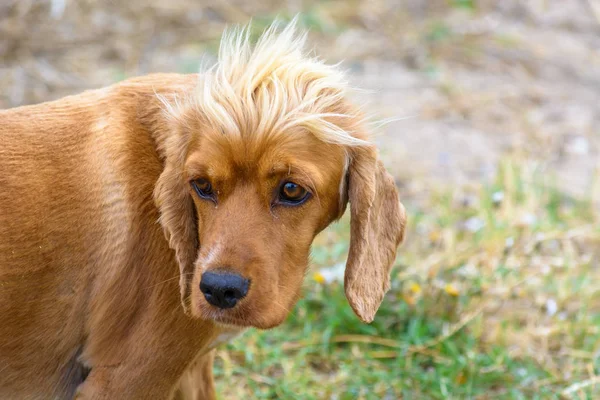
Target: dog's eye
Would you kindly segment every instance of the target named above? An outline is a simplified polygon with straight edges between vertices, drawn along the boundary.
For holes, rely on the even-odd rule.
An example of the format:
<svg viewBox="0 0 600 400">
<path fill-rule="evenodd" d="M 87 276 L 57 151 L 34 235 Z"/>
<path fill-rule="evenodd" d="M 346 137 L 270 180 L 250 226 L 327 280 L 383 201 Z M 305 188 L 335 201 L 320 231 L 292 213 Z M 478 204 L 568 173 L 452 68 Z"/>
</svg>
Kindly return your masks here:
<svg viewBox="0 0 600 400">
<path fill-rule="evenodd" d="M 211 184 L 208 180 L 204 179 L 198 179 L 191 182 L 192 186 L 196 192 L 200 197 L 205 199 L 214 200 L 214 196 L 213 189 Z"/>
<path fill-rule="evenodd" d="M 280 202 L 292 205 L 297 205 L 302 203 L 309 197 L 310 193 L 306 189 L 299 185 L 293 182 L 289 181 L 283 184 L 280 189 L 279 196 Z"/>
</svg>

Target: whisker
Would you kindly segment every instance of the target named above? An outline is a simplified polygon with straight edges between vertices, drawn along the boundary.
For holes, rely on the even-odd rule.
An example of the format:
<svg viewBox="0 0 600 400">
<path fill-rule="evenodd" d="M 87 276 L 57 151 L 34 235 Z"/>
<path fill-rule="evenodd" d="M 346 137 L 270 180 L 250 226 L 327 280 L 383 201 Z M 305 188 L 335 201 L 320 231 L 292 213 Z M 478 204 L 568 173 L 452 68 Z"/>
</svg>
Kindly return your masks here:
<svg viewBox="0 0 600 400">
<path fill-rule="evenodd" d="M 181 274 L 180 274 L 176 276 L 157 283 L 144 288 L 145 289 L 150 289 L 170 281 L 180 278 Z M 192 275 L 195 273 L 185 273 L 183 275 Z"/>
</svg>

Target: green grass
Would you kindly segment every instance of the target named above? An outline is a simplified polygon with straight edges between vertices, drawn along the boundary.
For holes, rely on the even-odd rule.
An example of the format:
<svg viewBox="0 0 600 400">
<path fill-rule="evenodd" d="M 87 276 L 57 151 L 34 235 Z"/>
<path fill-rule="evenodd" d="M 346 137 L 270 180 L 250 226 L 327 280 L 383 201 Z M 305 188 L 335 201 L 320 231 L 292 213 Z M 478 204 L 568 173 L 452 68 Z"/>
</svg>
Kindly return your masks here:
<svg viewBox="0 0 600 400">
<path fill-rule="evenodd" d="M 600 298 L 596 283 L 600 275 L 593 261 L 600 234 L 593 226 L 595 216 L 590 202 L 573 199 L 552 189 L 551 182 L 524 164 L 506 162 L 500 165 L 497 181 L 491 186 L 407 195 L 410 220 L 408 240 L 400 250 L 392 276 L 392 288 L 372 324 L 362 324 L 347 305 L 340 283 L 317 280 L 319 269 L 345 261 L 349 237 L 347 216 L 319 236 L 313 250 L 313 268 L 306 279 L 305 294 L 284 325 L 271 331 L 251 330 L 218 352 L 215 371 L 220 398 L 285 399 L 552 399 L 567 398 L 590 399 L 600 397 L 600 386 L 594 386 L 592 377 L 599 373 L 600 327 Z"/>
</svg>

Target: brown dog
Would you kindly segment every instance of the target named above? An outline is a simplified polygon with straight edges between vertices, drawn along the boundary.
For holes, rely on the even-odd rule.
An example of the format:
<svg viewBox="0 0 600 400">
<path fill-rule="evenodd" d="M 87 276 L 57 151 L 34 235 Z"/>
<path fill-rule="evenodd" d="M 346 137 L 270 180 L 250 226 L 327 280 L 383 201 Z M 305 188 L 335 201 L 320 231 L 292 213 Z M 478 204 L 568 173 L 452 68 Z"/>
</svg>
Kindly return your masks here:
<svg viewBox="0 0 600 400">
<path fill-rule="evenodd" d="M 199 75 L 152 75 L 48 103 L 0 112 L 0 399 L 51 399 L 56 398 L 123 399 L 213 398 L 211 348 L 245 327 L 272 328 L 282 322 L 298 298 L 312 240 L 316 234 L 344 213 L 347 202 L 351 202 L 351 241 L 344 286 L 349 303 L 362 321 L 371 322 L 389 284 L 389 272 L 404 231 L 405 215 L 392 180 L 369 143 L 363 121 L 347 99 L 345 82 L 338 70 L 302 53 L 303 39 L 291 24 L 281 32 L 272 27 L 250 48 L 247 29 L 224 37 L 216 66 Z"/>
</svg>

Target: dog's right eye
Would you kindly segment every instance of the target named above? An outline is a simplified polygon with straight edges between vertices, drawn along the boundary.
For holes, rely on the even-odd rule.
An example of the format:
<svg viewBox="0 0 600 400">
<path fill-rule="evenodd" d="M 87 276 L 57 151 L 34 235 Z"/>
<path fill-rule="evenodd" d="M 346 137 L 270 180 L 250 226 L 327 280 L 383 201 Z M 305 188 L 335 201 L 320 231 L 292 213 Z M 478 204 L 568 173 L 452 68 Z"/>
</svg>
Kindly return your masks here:
<svg viewBox="0 0 600 400">
<path fill-rule="evenodd" d="M 292 206 L 300 205 L 301 204 L 310 197 L 310 193 L 303 187 L 291 181 L 287 181 L 280 187 L 279 192 L 279 198 L 278 200 L 280 204 Z"/>
<path fill-rule="evenodd" d="M 191 184 L 198 196 L 202 198 L 214 201 L 214 195 L 211 183 L 205 179 L 198 179 L 191 182 Z"/>
</svg>

